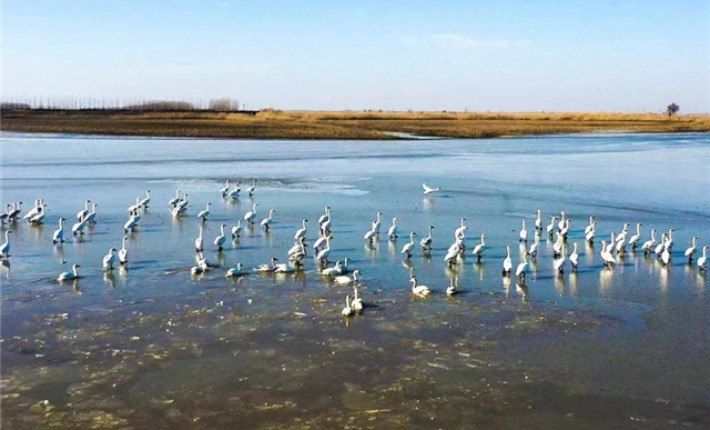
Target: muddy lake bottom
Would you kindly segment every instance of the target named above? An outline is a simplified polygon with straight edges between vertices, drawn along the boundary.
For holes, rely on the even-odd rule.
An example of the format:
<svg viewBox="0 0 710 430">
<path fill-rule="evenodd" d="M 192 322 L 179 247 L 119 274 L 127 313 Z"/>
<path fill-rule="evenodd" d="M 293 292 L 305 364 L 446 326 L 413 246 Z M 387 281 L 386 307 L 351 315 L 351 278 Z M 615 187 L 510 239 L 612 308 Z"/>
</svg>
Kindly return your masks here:
<svg viewBox="0 0 710 430">
<path fill-rule="evenodd" d="M 710 427 L 710 305 L 707 276 L 682 256 L 694 235 L 702 246 L 710 243 L 710 201 L 696 190 L 710 189 L 710 134 L 603 134 L 527 138 L 388 142 L 306 142 L 115 138 L 5 134 L 1 140 L 2 204 L 23 200 L 23 214 L 41 196 L 48 205 L 44 225 L 32 226 L 23 220 L 2 226 L 13 231 L 10 263 L 0 267 L 2 310 L 2 427 L 10 429 L 65 428 L 434 428 L 651 429 Z M 223 275 L 240 260 L 249 269 L 276 257 L 284 263 L 302 218 L 309 219 L 307 244 L 317 239 L 317 221 L 326 205 L 332 207 L 332 262 L 346 258 L 363 274 L 359 291 L 366 305 L 362 314 L 344 319 L 340 312 L 353 287 L 337 285 L 317 272 L 310 248 L 303 273 L 249 275 L 233 280 Z M 544 234 L 524 285 L 500 275 L 506 246 L 511 246 L 515 266 L 526 247 L 517 240 L 523 218 L 532 234 L 536 210 L 542 210 L 544 225 L 563 210 L 573 220 L 567 246 L 579 243 L 580 269 L 557 275 L 552 268 L 552 241 Z M 670 267 L 641 252 L 628 250 L 613 269 L 606 269 L 599 255 L 600 242 L 625 224 L 643 223 L 642 238 L 674 228 L 674 245 Z M 120 248 L 127 209 L 150 188 L 152 201 L 127 243 L 130 267 L 102 273 L 101 260 L 111 246 Z M 81 237 L 53 247 L 51 237 L 61 215 L 71 227 L 86 198 L 98 203 L 96 223 Z M 212 243 L 223 222 L 229 228 L 258 202 L 258 221 L 276 209 L 271 231 L 246 227 L 238 241 L 229 239 L 222 253 Z M 210 201 L 213 207 L 205 228 L 205 256 L 213 268 L 201 275 L 191 276 L 198 225 L 196 215 Z M 462 217 L 467 218 L 466 259 L 450 270 L 442 260 Z M 413 230 L 425 238 L 428 225 L 434 225 L 432 253 L 424 256 L 418 247 L 409 261 L 399 252 Z M 250 186 L 252 178 L 258 179 L 254 198 L 223 199 L 219 192 L 226 178 Z M 189 216 L 173 220 L 167 202 L 178 189 L 189 194 Z M 384 212 L 380 239 L 371 245 L 362 239 L 377 211 Z M 74 263 L 81 264 L 81 280 L 60 284 L 54 279 Z M 434 291 L 424 300 L 410 294 L 410 273 Z M 590 214 L 598 219 L 595 245 L 585 244 L 583 231 Z M 487 246 L 480 264 L 470 252 L 485 231 Z M 396 215 L 400 237 L 392 243 L 385 233 Z M 458 276 L 459 293 L 449 298 L 444 292 L 452 276 Z M 420 183 L 442 187 L 442 191 L 425 198 Z"/>
</svg>

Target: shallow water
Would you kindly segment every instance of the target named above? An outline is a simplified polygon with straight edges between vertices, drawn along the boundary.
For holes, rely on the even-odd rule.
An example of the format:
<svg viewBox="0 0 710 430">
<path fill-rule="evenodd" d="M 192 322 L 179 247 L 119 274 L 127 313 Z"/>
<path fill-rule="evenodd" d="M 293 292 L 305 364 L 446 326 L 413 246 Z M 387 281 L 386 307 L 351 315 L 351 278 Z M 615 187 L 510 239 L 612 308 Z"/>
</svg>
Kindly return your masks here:
<svg viewBox="0 0 710 430">
<path fill-rule="evenodd" d="M 710 426 L 710 303 L 707 276 L 682 258 L 692 236 L 700 236 L 699 245 L 710 244 L 710 134 L 603 134 L 505 139 L 374 142 L 317 142 L 133 139 L 5 134 L 1 143 L 2 204 L 22 199 L 27 210 L 35 198 L 45 197 L 49 209 L 43 226 L 14 223 L 10 266 L 0 266 L 2 309 L 2 425 L 11 428 L 65 427 L 284 428 L 360 427 L 365 428 L 657 428 Z M 304 273 L 224 279 L 224 271 L 239 261 L 252 268 L 275 256 L 283 261 L 303 218 L 309 218 L 308 244 L 316 239 L 316 222 L 327 204 L 333 208 L 332 260 L 347 258 L 361 271 L 365 313 L 345 320 L 340 314 L 349 287 L 337 286 L 317 274 L 311 257 Z M 558 276 L 553 272 L 551 244 L 543 234 L 540 252 L 523 287 L 500 275 L 507 244 L 517 265 L 519 224 L 524 217 L 532 233 L 536 209 L 543 210 L 545 225 L 563 209 L 573 221 L 568 244 L 579 243 L 580 269 Z M 626 223 L 643 222 L 643 241 L 654 227 L 659 233 L 675 227 L 673 258 L 670 268 L 641 253 L 628 252 L 613 270 L 602 267 L 599 241 Z M 223 222 L 230 228 L 251 207 L 252 198 L 226 202 L 218 193 L 226 178 L 243 181 L 243 189 L 257 177 L 258 220 L 276 208 L 272 231 L 246 230 L 220 254 L 211 243 Z M 480 265 L 470 254 L 457 270 L 461 293 L 449 299 L 443 292 L 453 274 L 442 261 L 461 217 L 466 217 L 469 253 L 484 231 L 488 247 Z M 111 246 L 119 248 L 127 207 L 151 188 L 152 203 L 128 242 L 130 269 L 101 273 L 101 258 Z M 50 238 L 61 215 L 73 223 L 86 198 L 99 203 L 97 221 L 82 238 L 53 248 Z M 198 227 L 195 216 L 209 200 L 213 207 L 205 229 L 206 259 L 217 267 L 198 277 L 190 276 Z M 431 257 L 417 250 L 407 265 L 399 251 L 413 230 L 423 239 L 428 225 L 435 225 Z M 177 188 L 189 194 L 189 218 L 172 220 L 167 203 Z M 371 248 L 362 239 L 377 211 L 384 212 L 381 239 Z M 435 292 L 427 299 L 414 299 L 409 292 L 410 270 Z M 81 264 L 82 280 L 61 285 L 53 279 L 73 263 Z M 599 220 L 596 246 L 585 246 L 583 230 L 590 214 Z M 400 237 L 394 245 L 384 237 L 393 216 L 399 217 Z M 445 189 L 431 197 L 422 197 L 421 182 Z"/>
</svg>

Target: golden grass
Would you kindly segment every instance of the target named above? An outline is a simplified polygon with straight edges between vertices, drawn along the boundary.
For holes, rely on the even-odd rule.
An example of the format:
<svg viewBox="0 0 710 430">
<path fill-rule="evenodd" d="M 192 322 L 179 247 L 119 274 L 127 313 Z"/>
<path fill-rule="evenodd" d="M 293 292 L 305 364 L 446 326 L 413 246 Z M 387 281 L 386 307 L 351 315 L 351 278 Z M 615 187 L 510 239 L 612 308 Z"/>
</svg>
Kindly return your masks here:
<svg viewBox="0 0 710 430">
<path fill-rule="evenodd" d="M 277 139 L 395 139 L 391 132 L 408 133 L 417 135 L 456 138 L 477 138 L 503 136 L 606 131 L 653 132 L 710 131 L 710 115 L 679 115 L 670 119 L 664 115 L 643 113 L 590 113 L 586 112 L 564 113 L 444 112 L 357 112 L 341 111 L 333 112 L 264 110 L 254 114 L 192 111 L 180 112 L 73 111 L 3 111 L 1 118 L 2 130 L 26 132 L 159 136 Z"/>
</svg>

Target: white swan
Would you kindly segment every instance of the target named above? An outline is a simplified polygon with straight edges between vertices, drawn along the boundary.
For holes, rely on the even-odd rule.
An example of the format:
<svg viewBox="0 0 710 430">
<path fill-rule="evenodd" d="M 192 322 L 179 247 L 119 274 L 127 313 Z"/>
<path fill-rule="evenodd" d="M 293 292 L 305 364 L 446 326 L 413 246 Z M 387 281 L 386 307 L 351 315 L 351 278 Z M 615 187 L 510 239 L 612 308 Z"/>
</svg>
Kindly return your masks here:
<svg viewBox="0 0 710 430">
<path fill-rule="evenodd" d="M 586 236 L 589 232 L 591 230 L 595 228 L 596 221 L 594 216 L 590 216 L 588 225 L 586 226 L 584 232 Z"/>
<path fill-rule="evenodd" d="M 424 298 L 425 297 L 429 296 L 431 293 L 427 285 L 418 285 L 416 277 L 413 277 L 409 280 L 412 284 L 412 292 L 415 296 Z"/>
<path fill-rule="evenodd" d="M 432 231 L 435 227 L 431 224 L 428 229 L 428 236 L 423 239 L 420 241 L 420 245 L 425 253 L 430 251 L 432 247 Z"/>
<path fill-rule="evenodd" d="M 231 231 L 232 237 L 233 240 L 239 238 L 242 230 L 241 220 L 238 220 L 237 225 L 232 227 Z"/>
<path fill-rule="evenodd" d="M 177 188 L 176 192 L 176 196 L 170 200 L 169 200 L 168 204 L 173 206 L 173 208 L 175 208 L 181 200 L 180 194 L 181 190 Z"/>
<path fill-rule="evenodd" d="M 110 247 L 109 253 L 104 256 L 102 262 L 102 269 L 105 271 L 113 270 L 113 265 L 115 261 L 116 257 L 115 255 L 116 249 L 112 247 L 111 249 Z"/>
<path fill-rule="evenodd" d="M 351 304 L 352 310 L 358 313 L 362 312 L 364 308 L 364 304 L 358 293 L 358 288 L 355 286 L 353 287 L 354 291 L 354 298 Z"/>
<path fill-rule="evenodd" d="M 353 314 L 353 310 L 351 307 L 349 299 L 349 295 L 346 295 L 346 304 L 344 308 L 342 309 L 341 314 L 346 317 L 348 317 L 352 315 Z"/>
<path fill-rule="evenodd" d="M 35 204 L 33 208 L 29 211 L 23 217 L 24 220 L 30 220 L 41 212 L 43 207 L 47 207 L 43 203 L 43 199 L 39 199 L 35 200 Z"/>
<path fill-rule="evenodd" d="M 359 281 L 359 277 L 360 273 L 358 269 L 352 272 L 352 277 L 351 277 L 347 275 L 340 275 L 333 278 L 333 282 L 340 285 L 345 285 L 353 283 L 358 283 Z"/>
<path fill-rule="evenodd" d="M 220 189 L 220 193 L 224 199 L 225 196 L 226 197 L 229 192 L 230 186 L 230 180 L 228 179 L 225 180 L 225 185 L 224 187 Z"/>
<path fill-rule="evenodd" d="M 137 212 L 141 209 L 140 201 L 141 203 L 141 201 L 140 197 L 136 197 L 135 204 L 127 208 L 128 213 Z"/>
<path fill-rule="evenodd" d="M 272 221 L 274 213 L 275 213 L 275 209 L 271 209 L 270 208 L 268 217 L 263 219 L 260 223 L 261 228 L 266 231 L 269 231 L 270 225 Z"/>
<path fill-rule="evenodd" d="M 151 196 L 150 195 L 151 191 L 152 190 L 148 189 L 145 191 L 146 197 L 142 199 L 141 199 L 139 203 L 142 208 L 147 209 L 149 204 L 151 200 Z"/>
<path fill-rule="evenodd" d="M 137 225 L 138 221 L 141 217 L 136 213 L 134 212 L 129 219 L 124 225 L 124 233 L 132 232 L 135 228 Z"/>
<path fill-rule="evenodd" d="M 452 277 L 450 281 L 450 285 L 447 287 L 446 292 L 447 296 L 452 296 L 456 294 L 457 292 L 457 282 L 458 278 L 456 277 Z"/>
<path fill-rule="evenodd" d="M 552 236 L 554 231 L 557 219 L 556 215 L 551 218 L 550 224 L 547 225 L 546 230 L 549 236 Z"/>
<path fill-rule="evenodd" d="M 306 226 L 308 222 L 308 219 L 303 219 L 302 222 L 302 228 L 296 231 L 296 232 L 294 236 L 294 240 L 298 240 L 303 237 L 304 239 L 307 232 L 307 228 Z"/>
<path fill-rule="evenodd" d="M 255 220 L 256 214 L 256 209 L 258 205 L 258 203 L 253 203 L 252 208 L 252 210 L 247 212 L 243 217 L 244 221 L 249 222 L 247 223 L 253 224 Z"/>
<path fill-rule="evenodd" d="M 59 243 L 63 243 L 64 241 L 64 234 L 63 221 L 65 221 L 65 219 L 60 217 L 58 221 L 59 221 L 59 227 L 58 229 L 54 231 L 52 238 L 53 242 L 53 244 Z"/>
<path fill-rule="evenodd" d="M 667 266 L 670 264 L 671 255 L 670 251 L 668 247 L 664 247 L 664 248 L 661 254 L 660 258 L 663 264 Z"/>
<path fill-rule="evenodd" d="M 505 276 L 510 274 L 512 270 L 512 262 L 510 248 L 509 246 L 506 246 L 506 258 L 504 259 L 503 266 L 502 275 Z"/>
<path fill-rule="evenodd" d="M 476 255 L 477 261 L 478 262 L 480 262 L 484 251 L 486 247 L 485 240 L 485 233 L 481 233 L 480 243 L 475 246 L 472 252 L 473 255 Z M 538 242 L 537 235 L 536 237 L 536 243 Z"/>
<path fill-rule="evenodd" d="M 641 249 L 646 253 L 647 253 L 651 252 L 654 248 L 656 244 L 656 241 L 655 236 L 656 230 L 652 229 L 650 233 L 650 239 L 644 242 L 642 245 Z"/>
<path fill-rule="evenodd" d="M 199 251 L 196 255 L 196 259 L 197 265 L 192 267 L 190 271 L 191 271 L 191 274 L 195 275 L 204 273 L 205 271 L 209 270 L 209 266 L 203 253 Z"/>
<path fill-rule="evenodd" d="M 92 205 L 92 210 L 86 215 L 85 220 L 87 222 L 92 224 L 96 224 L 96 216 L 97 214 L 96 209 L 98 205 L 95 201 Z"/>
<path fill-rule="evenodd" d="M 8 215 L 8 221 L 16 221 L 18 216 L 21 212 L 21 205 L 24 203 L 21 201 L 18 202 L 13 204 L 13 208 Z"/>
<path fill-rule="evenodd" d="M 324 276 L 332 276 L 330 277 L 341 275 L 342 273 L 342 268 L 341 263 L 340 261 L 336 261 L 335 265 L 332 267 L 326 268 L 322 270 L 321 270 L 320 274 Z"/>
<path fill-rule="evenodd" d="M 83 235 L 86 224 L 84 220 L 81 220 L 73 225 L 71 231 L 72 229 L 72 233 L 75 237 L 77 234 Z"/>
<path fill-rule="evenodd" d="M 616 264 L 617 262 L 613 255 L 608 251 L 608 247 L 605 240 L 601 240 L 601 248 L 600 255 L 606 267 L 610 268 L 611 266 Z"/>
<path fill-rule="evenodd" d="M 673 234 L 675 230 L 674 228 L 670 228 L 667 237 L 667 242 L 665 246 L 668 250 L 670 252 L 672 252 L 673 242 L 674 244 L 673 235 Z"/>
<path fill-rule="evenodd" d="M 535 222 L 535 229 L 539 231 L 541 231 L 543 230 L 542 219 L 542 214 L 540 209 L 538 209 L 537 212 L 537 216 Z"/>
<path fill-rule="evenodd" d="M 246 191 L 248 195 L 250 198 L 253 197 L 257 180 L 253 178 L 253 182 L 251 186 L 246 189 Z"/>
<path fill-rule="evenodd" d="M 553 252 L 553 258 L 558 258 L 561 253 L 563 252 L 564 248 L 564 241 L 563 237 L 560 232 L 556 232 L 556 239 L 552 246 Z"/>
<path fill-rule="evenodd" d="M 301 238 L 295 242 L 294 246 L 293 246 L 289 249 L 288 254 L 290 258 L 300 254 L 302 254 L 304 257 L 306 253 L 305 240 L 305 238 L 301 237 L 303 238 Z"/>
<path fill-rule="evenodd" d="M 198 237 L 195 239 L 194 244 L 196 252 L 200 252 L 204 251 L 204 243 L 203 232 L 203 228 L 202 223 L 198 225 L 199 232 Z"/>
<path fill-rule="evenodd" d="M 641 223 L 637 223 L 636 228 L 636 234 L 630 237 L 627 244 L 633 248 L 631 249 L 635 251 L 637 247 L 641 237 L 641 228 L 642 224 Z"/>
<path fill-rule="evenodd" d="M 522 242 L 527 242 L 527 237 L 528 233 L 526 227 L 526 223 L 524 219 L 522 221 L 522 225 L 521 229 L 519 233 L 519 240 Z"/>
<path fill-rule="evenodd" d="M 317 239 L 313 245 L 314 250 L 317 252 L 320 248 L 324 246 L 326 242 L 326 236 L 330 236 L 330 234 L 326 234 L 321 230 L 319 230 L 319 238 Z"/>
<path fill-rule="evenodd" d="M 573 243 L 573 250 L 571 254 L 569 256 L 570 263 L 572 267 L 573 270 L 577 270 L 578 266 L 579 257 L 578 252 L 578 247 L 577 242 Z"/>
<path fill-rule="evenodd" d="M 240 261 L 235 267 L 231 268 L 226 272 L 225 277 L 238 277 L 242 276 L 246 274 L 244 270 L 243 269 L 243 265 Z"/>
<path fill-rule="evenodd" d="M 377 236 L 377 231 L 373 229 L 372 229 L 368 231 L 367 231 L 363 237 L 364 240 L 368 240 L 371 244 L 372 243 L 376 240 Z"/>
<path fill-rule="evenodd" d="M 585 233 L 585 239 L 588 243 L 592 244 L 594 241 L 594 239 L 596 231 L 596 224 L 592 224 L 591 229 Z"/>
<path fill-rule="evenodd" d="M 570 229 L 571 219 L 567 219 L 564 226 L 563 227 L 560 231 L 560 233 L 563 238 L 567 238 L 568 234 Z"/>
<path fill-rule="evenodd" d="M 44 209 L 45 205 L 37 208 L 37 212 L 34 216 L 29 219 L 29 222 L 34 225 L 42 224 L 44 218 L 46 214 L 46 212 Z"/>
<path fill-rule="evenodd" d="M 441 188 L 439 187 L 434 188 L 429 186 L 425 183 L 422 183 L 423 190 L 423 194 L 426 195 L 441 191 Z"/>
<path fill-rule="evenodd" d="M 662 233 L 661 239 L 659 243 L 654 247 L 653 253 L 657 255 L 658 256 L 660 256 L 666 245 L 667 240 L 667 236 L 666 233 Z"/>
<path fill-rule="evenodd" d="M 328 205 L 327 207 L 326 205 L 324 214 L 320 216 L 318 220 L 318 224 L 322 226 L 325 222 L 329 221 L 330 217 L 331 209 Z"/>
<path fill-rule="evenodd" d="M 561 214 L 560 219 L 557 226 L 558 228 L 558 230 L 562 230 L 564 228 L 566 221 L 566 213 L 563 211 L 561 211 Z"/>
<path fill-rule="evenodd" d="M 553 260 L 553 268 L 555 272 L 560 273 L 564 273 L 564 268 L 566 260 L 565 252 L 561 252 L 563 253 L 560 253 L 559 257 Z"/>
<path fill-rule="evenodd" d="M 707 263 L 708 259 L 707 256 L 707 252 L 710 247 L 706 245 L 707 246 L 703 246 L 702 252 L 702 256 L 697 260 L 697 265 L 699 270 L 704 271 L 708 270 L 707 269 Z"/>
<path fill-rule="evenodd" d="M 316 257 L 316 261 L 317 260 L 320 262 L 321 266 L 327 264 L 328 258 L 331 252 L 330 243 L 330 237 L 332 236 L 327 236 L 326 239 L 326 246 L 324 249 L 317 253 Z"/>
<path fill-rule="evenodd" d="M 347 256 L 343 261 L 342 267 L 341 268 L 341 272 L 342 274 L 346 274 L 350 272 L 350 268 L 348 267 L 349 261 L 350 260 Z"/>
<path fill-rule="evenodd" d="M 465 237 L 465 232 L 468 228 L 465 224 L 466 219 L 462 217 L 460 220 L 460 227 L 458 227 L 455 231 L 454 235 L 455 239 L 464 239 Z"/>
<path fill-rule="evenodd" d="M 234 184 L 234 189 L 232 190 L 228 193 L 229 197 L 235 200 L 239 199 L 241 191 L 240 182 L 238 182 Z"/>
<path fill-rule="evenodd" d="M 406 255 L 406 259 L 410 259 L 415 245 L 414 237 L 416 236 L 416 232 L 411 232 L 410 235 L 410 242 L 404 245 L 401 251 L 401 253 Z"/>
<path fill-rule="evenodd" d="M 693 262 L 693 258 L 695 255 L 695 250 L 698 245 L 698 238 L 694 235 L 692 239 L 691 238 L 692 243 L 690 246 L 690 248 L 686 249 L 684 254 L 682 254 L 686 256 L 684 257 L 688 259 L 688 264 L 692 263 Z"/>
<path fill-rule="evenodd" d="M 390 228 L 388 230 L 388 237 L 390 240 L 394 240 L 398 238 L 397 231 L 397 217 L 392 218 L 392 224 Z"/>
<path fill-rule="evenodd" d="M 180 199 L 177 203 L 177 208 L 179 208 L 180 212 L 181 213 L 182 213 L 186 212 L 188 204 L 189 204 L 188 197 L 188 193 L 185 193 L 182 199 Z"/>
<path fill-rule="evenodd" d="M 540 240 L 539 236 L 535 235 L 533 244 L 530 247 L 527 251 L 527 254 L 530 255 L 535 261 L 539 250 Z M 554 246 L 553 244 L 553 248 L 554 250 Z"/>
<path fill-rule="evenodd" d="M 225 231 L 226 224 L 221 224 L 220 229 L 220 235 L 215 238 L 213 243 L 218 247 L 218 251 L 222 251 L 223 249 L 224 243 L 226 242 L 226 238 Z"/>
<path fill-rule="evenodd" d="M 381 212 L 377 212 L 376 214 L 376 218 L 372 223 L 372 230 L 374 230 L 375 231 L 377 235 L 379 235 L 381 222 L 381 218 L 383 214 Z"/>
<path fill-rule="evenodd" d="M 78 279 L 80 277 L 78 272 L 78 268 L 81 267 L 79 264 L 74 264 L 72 267 L 72 271 L 67 272 L 63 272 L 58 276 L 57 281 L 61 282 L 66 281 Z"/>
<path fill-rule="evenodd" d="M 207 201 L 206 206 L 206 208 L 197 214 L 197 218 L 201 219 L 202 222 L 207 221 L 207 217 L 209 216 L 210 212 L 211 203 Z"/>
<path fill-rule="evenodd" d="M 626 235 L 622 235 L 621 241 L 617 236 L 617 240 L 615 246 L 615 250 L 617 254 L 624 254 L 625 252 L 626 241 L 625 239 Z"/>
<path fill-rule="evenodd" d="M 523 254 L 523 261 L 517 266 L 516 271 L 515 273 L 519 280 L 524 283 L 525 281 L 528 267 L 527 254 Z"/>
<path fill-rule="evenodd" d="M 122 246 L 118 253 L 118 256 L 120 265 L 125 266 L 128 262 L 128 252 L 126 246 L 126 242 L 128 239 L 128 237 L 123 235 L 122 240 Z"/>
<path fill-rule="evenodd" d="M 628 233 L 629 223 L 624 223 L 623 225 L 622 232 L 617 235 L 616 240 L 617 242 L 622 241 L 624 241 L 625 243 Z"/>
<path fill-rule="evenodd" d="M 10 255 L 10 251 L 11 247 L 10 242 L 10 235 L 12 232 L 11 230 L 7 230 L 5 233 L 5 242 L 1 245 L 0 246 L 0 258 L 7 259 Z"/>
<path fill-rule="evenodd" d="M 453 267 L 457 262 L 457 257 L 459 256 L 462 243 L 462 239 L 457 239 L 454 243 L 450 245 L 444 257 L 444 260 L 449 268 Z"/>
<path fill-rule="evenodd" d="M 259 267 L 253 269 L 254 271 L 262 273 L 268 273 L 273 272 L 275 271 L 277 267 L 276 262 L 279 260 L 275 257 L 274 256 L 271 260 L 271 264 L 262 264 L 258 266 Z"/>
</svg>

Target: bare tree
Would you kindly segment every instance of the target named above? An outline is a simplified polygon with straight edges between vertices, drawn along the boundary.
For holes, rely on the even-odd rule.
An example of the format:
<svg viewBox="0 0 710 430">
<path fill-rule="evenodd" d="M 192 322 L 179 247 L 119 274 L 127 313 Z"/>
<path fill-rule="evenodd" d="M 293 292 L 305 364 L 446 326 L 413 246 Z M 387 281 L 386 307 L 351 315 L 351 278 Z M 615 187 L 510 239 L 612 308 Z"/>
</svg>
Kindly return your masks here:
<svg viewBox="0 0 710 430">
<path fill-rule="evenodd" d="M 666 107 L 666 112 L 669 118 L 673 115 L 679 111 L 680 107 L 675 103 L 672 103 Z"/>
</svg>

